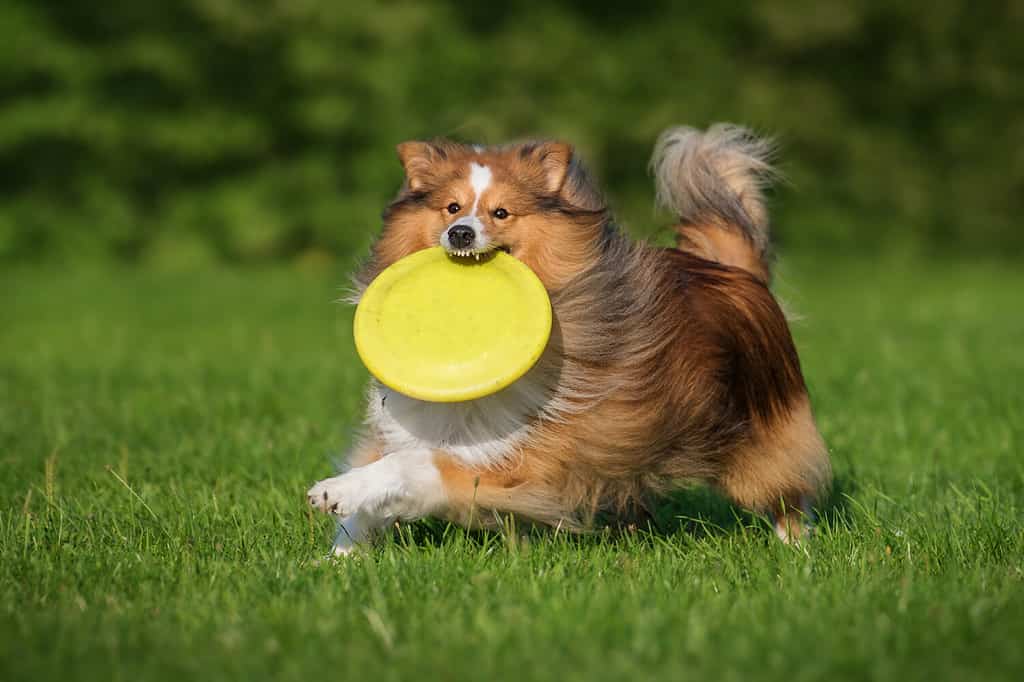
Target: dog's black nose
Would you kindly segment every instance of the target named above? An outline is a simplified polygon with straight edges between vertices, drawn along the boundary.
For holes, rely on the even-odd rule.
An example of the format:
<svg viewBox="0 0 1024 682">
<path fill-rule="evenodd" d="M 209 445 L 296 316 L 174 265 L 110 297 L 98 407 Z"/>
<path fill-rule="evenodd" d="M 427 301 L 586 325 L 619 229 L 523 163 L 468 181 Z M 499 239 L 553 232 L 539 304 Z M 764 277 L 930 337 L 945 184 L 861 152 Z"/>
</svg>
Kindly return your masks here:
<svg viewBox="0 0 1024 682">
<path fill-rule="evenodd" d="M 473 228 L 465 225 L 452 226 L 448 231 L 448 240 L 452 248 L 457 249 L 464 249 L 468 247 L 474 242 L 476 235 Z"/>
</svg>

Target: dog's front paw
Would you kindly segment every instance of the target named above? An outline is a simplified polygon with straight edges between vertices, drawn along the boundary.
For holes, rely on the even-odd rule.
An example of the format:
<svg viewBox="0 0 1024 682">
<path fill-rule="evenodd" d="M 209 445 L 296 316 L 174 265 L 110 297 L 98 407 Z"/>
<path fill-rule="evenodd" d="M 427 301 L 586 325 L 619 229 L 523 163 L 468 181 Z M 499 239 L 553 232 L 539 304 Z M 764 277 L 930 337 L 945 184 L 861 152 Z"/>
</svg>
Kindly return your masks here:
<svg viewBox="0 0 1024 682">
<path fill-rule="evenodd" d="M 420 518 L 443 506 L 445 499 L 439 474 L 427 454 L 415 452 L 411 454 L 393 453 L 370 464 L 354 468 L 342 475 L 320 481 L 306 492 L 310 505 L 324 512 L 344 517 L 363 512 L 374 518 L 398 518 L 409 519 Z"/>
<path fill-rule="evenodd" d="M 309 504 L 323 512 L 341 516 L 347 516 L 355 512 L 352 508 L 352 491 L 346 476 L 339 476 L 320 481 L 307 491 L 307 496 Z"/>
</svg>

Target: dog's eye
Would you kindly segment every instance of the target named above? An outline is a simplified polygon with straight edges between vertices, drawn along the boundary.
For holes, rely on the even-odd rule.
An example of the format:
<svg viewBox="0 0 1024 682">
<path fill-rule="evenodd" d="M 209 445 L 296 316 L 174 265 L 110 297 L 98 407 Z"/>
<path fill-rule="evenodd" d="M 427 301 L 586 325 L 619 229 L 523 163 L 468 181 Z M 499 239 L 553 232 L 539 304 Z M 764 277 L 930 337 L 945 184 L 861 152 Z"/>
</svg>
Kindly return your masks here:
<svg viewBox="0 0 1024 682">
<path fill-rule="evenodd" d="M 461 209 L 461 205 L 456 202 L 451 202 L 447 207 L 447 211 L 451 214 L 457 214 Z"/>
<path fill-rule="evenodd" d="M 503 220 L 507 218 L 509 214 L 507 210 L 503 208 L 498 208 L 492 213 L 496 219 Z"/>
</svg>

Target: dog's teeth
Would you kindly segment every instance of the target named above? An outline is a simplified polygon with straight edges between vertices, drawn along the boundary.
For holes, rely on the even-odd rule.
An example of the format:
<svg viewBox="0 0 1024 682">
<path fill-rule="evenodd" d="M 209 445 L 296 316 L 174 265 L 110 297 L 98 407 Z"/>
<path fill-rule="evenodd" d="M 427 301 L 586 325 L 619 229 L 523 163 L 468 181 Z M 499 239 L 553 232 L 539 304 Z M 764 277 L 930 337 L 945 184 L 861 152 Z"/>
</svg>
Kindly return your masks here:
<svg viewBox="0 0 1024 682">
<path fill-rule="evenodd" d="M 480 260 L 480 255 L 479 253 L 475 253 L 474 256 L 475 256 L 475 260 L 478 261 Z"/>
</svg>

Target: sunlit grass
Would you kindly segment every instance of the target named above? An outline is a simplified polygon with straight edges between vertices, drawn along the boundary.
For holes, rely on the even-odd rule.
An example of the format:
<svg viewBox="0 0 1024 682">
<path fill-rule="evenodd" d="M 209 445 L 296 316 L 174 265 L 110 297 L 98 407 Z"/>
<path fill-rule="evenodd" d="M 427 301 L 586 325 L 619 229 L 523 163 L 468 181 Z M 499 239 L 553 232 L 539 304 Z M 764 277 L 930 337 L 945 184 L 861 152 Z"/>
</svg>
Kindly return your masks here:
<svg viewBox="0 0 1024 682">
<path fill-rule="evenodd" d="M 0 274 L 4 294 L 0 330 L 0 679 L 21 679 L 460 679 L 897 679 L 1017 679 L 1024 668 L 1024 466 L 1020 457 L 1024 423 L 1024 320 L 1019 303 L 1024 274 L 1006 267 L 956 264 L 825 264 L 808 257 L 783 263 L 777 289 L 802 319 L 793 325 L 821 427 L 832 449 L 838 483 L 812 543 L 783 547 L 762 523 L 702 489 L 682 494 L 658 511 L 656 530 L 576 536 L 511 528 L 499 533 L 468 533 L 435 521 L 402 527 L 371 555 L 340 563 L 318 561 L 329 547 L 330 522 L 306 509 L 303 494 L 310 482 L 329 474 L 359 418 L 364 374 L 349 342 L 350 311 L 338 304 L 342 273 L 246 272 L 72 274 L 28 271 Z"/>
</svg>

